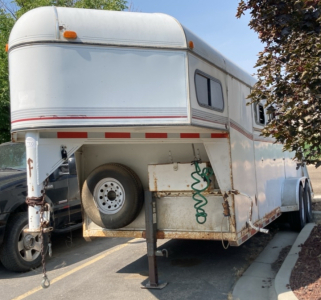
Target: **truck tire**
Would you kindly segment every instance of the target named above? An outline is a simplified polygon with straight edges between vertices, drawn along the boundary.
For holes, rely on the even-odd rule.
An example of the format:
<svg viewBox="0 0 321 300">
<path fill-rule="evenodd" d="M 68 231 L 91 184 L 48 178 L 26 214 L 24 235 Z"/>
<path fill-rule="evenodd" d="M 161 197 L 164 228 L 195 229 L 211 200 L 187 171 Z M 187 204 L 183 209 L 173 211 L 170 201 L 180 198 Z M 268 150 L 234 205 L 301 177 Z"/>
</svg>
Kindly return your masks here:
<svg viewBox="0 0 321 300">
<path fill-rule="evenodd" d="M 30 234 L 23 233 L 23 229 L 28 228 L 28 213 L 26 212 L 24 213 L 19 213 L 13 216 L 9 221 L 5 234 L 1 257 L 1 261 L 4 267 L 10 271 L 19 272 L 25 272 L 36 268 L 40 265 L 42 260 L 41 253 L 41 233 L 34 237 Z M 46 253 L 48 244 L 48 234 L 44 234 L 44 253 Z"/>
<path fill-rule="evenodd" d="M 297 211 L 293 211 L 289 213 L 289 223 L 292 230 L 296 231 L 300 231 L 306 224 L 306 207 L 304 194 L 304 190 L 301 184 L 299 187 L 299 210 Z"/>
<path fill-rule="evenodd" d="M 101 166 L 92 171 L 83 184 L 82 195 L 82 201 L 83 207 L 86 213 L 92 221 L 103 228 L 112 229 L 116 229 L 124 227 L 131 223 L 137 217 L 141 210 L 144 198 L 143 188 L 141 182 L 135 172 L 129 168 L 121 164 L 113 163 L 109 163 Z"/>
<path fill-rule="evenodd" d="M 313 221 L 312 206 L 312 202 L 311 193 L 310 189 L 309 184 L 310 183 L 306 182 L 304 190 L 305 201 L 306 209 L 306 221 L 307 223 L 311 223 Z"/>
</svg>

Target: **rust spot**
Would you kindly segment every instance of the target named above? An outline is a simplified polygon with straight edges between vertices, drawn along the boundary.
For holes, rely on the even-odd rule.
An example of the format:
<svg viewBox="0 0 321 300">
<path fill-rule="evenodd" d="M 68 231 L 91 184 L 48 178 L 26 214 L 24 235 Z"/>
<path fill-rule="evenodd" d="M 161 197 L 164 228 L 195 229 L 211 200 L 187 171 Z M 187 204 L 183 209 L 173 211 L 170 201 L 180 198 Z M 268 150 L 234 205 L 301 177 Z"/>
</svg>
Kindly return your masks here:
<svg viewBox="0 0 321 300">
<path fill-rule="evenodd" d="M 135 231 L 115 230 L 100 229 L 94 230 L 88 230 L 84 229 L 83 232 L 83 236 L 84 238 L 97 237 L 126 237 L 139 238 L 143 238 L 143 231 Z"/>
<path fill-rule="evenodd" d="M 162 231 L 158 231 L 157 234 L 157 238 L 160 239 L 164 239 L 164 232 Z"/>
<path fill-rule="evenodd" d="M 230 216 L 230 210 L 229 206 L 228 201 L 224 201 L 222 204 L 223 208 L 223 215 L 226 217 Z"/>
<path fill-rule="evenodd" d="M 188 189 L 190 186 L 191 185 L 187 185 Z"/>
<path fill-rule="evenodd" d="M 267 214 L 261 219 L 255 222 L 254 225 L 257 227 L 262 228 L 266 226 L 279 216 L 281 215 L 280 210 L 280 208 L 277 208 Z M 242 244 L 245 240 L 249 239 L 250 237 L 256 233 L 256 230 L 253 229 L 248 227 L 245 225 L 239 232 L 241 236 L 241 237 L 238 241 L 238 245 Z"/>
<path fill-rule="evenodd" d="M 220 232 L 190 232 L 192 231 L 187 232 L 183 232 L 179 231 L 180 232 L 170 231 L 158 231 L 157 234 L 157 238 L 160 239 L 181 239 L 202 240 L 221 240 L 222 238 L 222 233 Z M 224 233 L 224 239 L 230 241 L 235 241 L 236 237 L 235 233 L 234 233 L 226 232 L 228 233 Z"/>
<path fill-rule="evenodd" d="M 165 191 L 160 192 L 154 193 L 154 197 L 159 198 L 171 196 L 172 197 L 178 197 L 183 196 L 188 197 L 192 197 L 194 193 L 190 191 L 173 191 L 169 192 Z M 209 195 L 222 196 L 220 191 L 214 191 L 208 192 L 204 191 L 203 194 L 203 195 L 207 196 Z"/>
<path fill-rule="evenodd" d="M 30 165 L 33 163 L 33 160 L 30 158 L 29 157 L 27 161 L 29 172 L 29 177 L 31 177 L 31 170 L 34 168 Z"/>
<path fill-rule="evenodd" d="M 221 232 L 184 232 L 166 231 L 158 230 L 157 233 L 157 239 L 179 239 L 202 240 L 221 240 L 222 236 Z M 83 235 L 85 238 L 96 237 L 123 237 L 142 238 L 146 238 L 146 232 L 138 230 L 133 231 L 123 230 L 115 230 L 99 229 L 89 230 L 84 228 Z M 235 233 L 227 232 L 224 235 L 224 240 L 231 242 L 237 243 L 237 237 Z"/>
<path fill-rule="evenodd" d="M 32 185 L 32 191 L 34 191 L 34 187 Z"/>
</svg>

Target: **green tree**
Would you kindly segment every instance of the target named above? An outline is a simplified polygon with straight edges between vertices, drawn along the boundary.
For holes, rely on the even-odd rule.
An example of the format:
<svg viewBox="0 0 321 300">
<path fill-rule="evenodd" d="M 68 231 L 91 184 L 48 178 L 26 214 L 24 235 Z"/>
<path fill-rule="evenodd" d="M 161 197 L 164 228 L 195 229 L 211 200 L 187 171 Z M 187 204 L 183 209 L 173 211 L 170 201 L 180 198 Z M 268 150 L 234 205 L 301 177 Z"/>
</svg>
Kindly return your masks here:
<svg viewBox="0 0 321 300">
<path fill-rule="evenodd" d="M 9 13 L 2 9 L 0 11 L 0 143 L 2 143 L 10 140 L 10 110 L 9 89 L 8 66 L 8 58 L 7 54 L 5 50 L 5 46 L 8 40 L 11 29 L 15 21 Z"/>
<path fill-rule="evenodd" d="M 86 8 L 92 9 L 113 10 L 119 11 L 127 9 L 127 1 L 123 0 L 14 0 L 9 5 L 7 1 L 0 0 L 0 144 L 10 140 L 10 103 L 9 90 L 8 67 L 8 58 L 5 49 L 12 27 L 18 18 L 29 10 L 42 6 L 52 6 Z"/>
<path fill-rule="evenodd" d="M 241 0 L 238 7 L 237 18 L 241 16 L 246 11 L 250 11 L 251 19 L 249 25 L 258 35 L 264 45 L 263 51 L 258 54 L 258 59 L 256 64 L 258 80 L 249 97 L 252 103 L 266 100 L 266 106 L 275 108 L 276 117 L 266 125 L 262 132 L 263 136 L 273 136 L 277 141 L 284 144 L 284 150 L 295 151 L 297 160 L 303 159 L 303 152 L 307 163 L 317 163 L 315 159 L 321 157 L 321 45 L 320 41 L 321 17 L 321 0 Z"/>
</svg>

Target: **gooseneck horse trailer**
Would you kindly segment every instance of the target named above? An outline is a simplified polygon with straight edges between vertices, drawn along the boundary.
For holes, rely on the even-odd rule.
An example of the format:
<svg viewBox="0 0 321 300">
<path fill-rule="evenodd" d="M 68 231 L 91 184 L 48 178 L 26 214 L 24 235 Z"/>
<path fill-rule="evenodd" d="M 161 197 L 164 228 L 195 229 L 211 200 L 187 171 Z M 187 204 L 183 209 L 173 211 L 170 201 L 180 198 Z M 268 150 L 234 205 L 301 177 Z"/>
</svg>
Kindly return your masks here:
<svg viewBox="0 0 321 300">
<path fill-rule="evenodd" d="M 262 129 L 272 116 L 266 114 L 265 102 L 246 106 L 255 79 L 203 41 L 172 17 L 164 14 L 133 13 L 52 7 L 44 7 L 29 11 L 18 20 L 10 34 L 9 47 L 12 141 L 25 141 L 27 149 L 29 232 L 39 232 L 48 220 L 50 208 L 40 217 L 45 179 L 65 160 L 75 153 L 84 220 L 83 237 L 147 237 L 153 247 L 148 249 L 150 256 L 159 254 L 155 249 L 156 239 L 174 239 L 221 240 L 233 246 L 240 245 L 271 222 L 287 211 L 291 225 L 298 230 L 311 219 L 311 205 L 312 189 L 306 167 L 293 160 L 293 154 L 282 151 L 282 145 L 260 134 Z"/>
</svg>

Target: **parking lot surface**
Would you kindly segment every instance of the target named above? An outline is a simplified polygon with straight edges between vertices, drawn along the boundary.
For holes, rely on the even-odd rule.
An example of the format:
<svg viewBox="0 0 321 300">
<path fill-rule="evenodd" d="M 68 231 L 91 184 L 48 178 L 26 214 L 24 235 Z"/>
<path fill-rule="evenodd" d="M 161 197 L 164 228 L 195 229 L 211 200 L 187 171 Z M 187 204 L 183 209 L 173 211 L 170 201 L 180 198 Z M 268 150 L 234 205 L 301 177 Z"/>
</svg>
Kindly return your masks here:
<svg viewBox="0 0 321 300">
<path fill-rule="evenodd" d="M 98 238 L 89 243 L 83 240 L 81 230 L 63 235 L 56 235 L 53 239 L 53 258 L 47 258 L 46 264 L 51 286 L 47 289 L 41 289 L 42 273 L 41 268 L 25 273 L 13 273 L 6 270 L 0 264 L 0 282 L 1 300 L 14 299 L 88 299 L 92 300 L 105 299 L 210 299 L 228 299 L 235 283 L 240 275 L 264 248 L 278 228 L 272 225 L 271 235 L 266 235 L 259 233 L 240 247 L 230 247 L 225 251 L 220 241 L 163 240 L 158 241 L 159 250 L 165 248 L 169 251 L 169 258 L 158 257 L 158 266 L 160 279 L 169 283 L 165 290 L 151 290 L 141 289 L 142 284 L 146 284 L 148 277 L 148 270 L 146 252 L 146 244 L 144 239 L 109 238 Z"/>
</svg>

